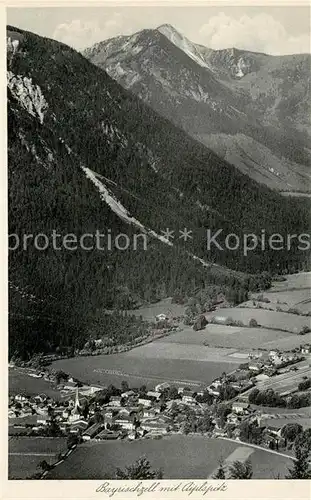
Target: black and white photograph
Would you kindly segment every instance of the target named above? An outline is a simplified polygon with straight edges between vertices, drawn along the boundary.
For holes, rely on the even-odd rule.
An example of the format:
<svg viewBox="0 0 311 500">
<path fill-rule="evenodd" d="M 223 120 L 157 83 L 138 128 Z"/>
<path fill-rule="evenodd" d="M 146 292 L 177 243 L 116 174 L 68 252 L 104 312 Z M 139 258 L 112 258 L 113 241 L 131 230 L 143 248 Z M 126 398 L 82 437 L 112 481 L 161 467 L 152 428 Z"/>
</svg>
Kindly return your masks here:
<svg viewBox="0 0 311 500">
<path fill-rule="evenodd" d="M 122 481 L 124 499 L 158 492 L 161 499 L 174 491 L 179 498 L 207 498 L 215 491 L 220 497 L 232 480 L 297 480 L 311 480 L 311 209 L 310 4 L 262 5 L 155 3 L 54 6 L 6 7 L 7 165 L 8 231 L 6 236 L 8 261 L 8 388 L 7 401 L 8 463 L 7 480 L 30 487 L 42 480 L 56 485 L 68 480 L 97 480 L 97 498 L 118 498 L 114 480 Z M 162 488 L 163 480 L 177 480 L 171 490 Z"/>
</svg>

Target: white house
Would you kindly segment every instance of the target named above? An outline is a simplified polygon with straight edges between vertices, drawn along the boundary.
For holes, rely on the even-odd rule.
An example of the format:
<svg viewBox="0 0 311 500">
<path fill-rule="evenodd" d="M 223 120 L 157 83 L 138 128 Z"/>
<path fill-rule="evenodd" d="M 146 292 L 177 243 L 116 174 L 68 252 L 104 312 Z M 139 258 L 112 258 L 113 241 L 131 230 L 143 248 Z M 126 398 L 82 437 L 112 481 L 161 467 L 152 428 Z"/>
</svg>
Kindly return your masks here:
<svg viewBox="0 0 311 500">
<path fill-rule="evenodd" d="M 166 315 L 163 313 L 161 313 L 156 316 L 156 320 L 157 322 L 162 321 L 164 321 L 168 319 Z"/>
<path fill-rule="evenodd" d="M 138 400 L 138 404 L 140 404 L 144 406 L 145 407 L 150 407 L 152 403 L 150 399 L 143 398 L 139 398 Z"/>
<path fill-rule="evenodd" d="M 159 399 L 161 395 L 161 393 L 157 391 L 148 391 L 147 394 L 147 396 L 152 398 Z"/>
<path fill-rule="evenodd" d="M 44 414 L 38 415 L 37 418 L 37 424 L 40 425 L 47 425 L 51 420 L 51 416 L 49 416 L 47 412 Z"/>
<path fill-rule="evenodd" d="M 115 419 L 115 424 L 120 425 L 123 429 L 131 431 L 135 429 L 135 424 L 127 417 L 119 417 Z"/>
<path fill-rule="evenodd" d="M 260 363 L 249 363 L 249 370 L 257 372 L 261 371 L 263 365 Z"/>
<path fill-rule="evenodd" d="M 235 401 L 232 406 L 232 410 L 237 413 L 242 414 L 249 409 L 250 405 L 247 403 Z"/>
<path fill-rule="evenodd" d="M 120 407 L 121 405 L 121 397 L 119 396 L 112 396 L 110 399 L 109 406 L 111 406 Z"/>
<path fill-rule="evenodd" d="M 27 397 L 22 394 L 18 394 L 15 396 L 15 400 L 19 402 L 25 402 L 29 399 Z"/>
<path fill-rule="evenodd" d="M 155 390 L 156 392 L 160 392 L 166 389 L 169 389 L 170 388 L 170 384 L 166 382 L 162 382 L 164 383 L 161 383 L 156 386 L 155 385 Z"/>
</svg>

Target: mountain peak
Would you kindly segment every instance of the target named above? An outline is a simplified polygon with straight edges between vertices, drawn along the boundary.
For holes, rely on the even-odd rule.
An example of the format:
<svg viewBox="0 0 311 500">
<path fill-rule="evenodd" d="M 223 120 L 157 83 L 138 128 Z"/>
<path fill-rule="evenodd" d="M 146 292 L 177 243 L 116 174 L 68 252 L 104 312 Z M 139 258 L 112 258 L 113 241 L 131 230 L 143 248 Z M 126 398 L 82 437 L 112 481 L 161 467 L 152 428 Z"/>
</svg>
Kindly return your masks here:
<svg viewBox="0 0 311 500">
<path fill-rule="evenodd" d="M 168 31 L 172 33 L 176 33 L 177 31 L 171 24 L 165 23 L 156 28 L 156 30 L 162 32 L 164 31 Z"/>
</svg>

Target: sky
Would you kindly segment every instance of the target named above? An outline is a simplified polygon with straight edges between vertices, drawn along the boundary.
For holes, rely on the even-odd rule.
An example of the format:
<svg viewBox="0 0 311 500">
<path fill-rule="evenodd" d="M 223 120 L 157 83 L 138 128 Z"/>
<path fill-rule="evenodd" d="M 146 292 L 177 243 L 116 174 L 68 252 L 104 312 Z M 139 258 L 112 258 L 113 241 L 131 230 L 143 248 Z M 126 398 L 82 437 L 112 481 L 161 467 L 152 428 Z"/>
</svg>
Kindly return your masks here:
<svg viewBox="0 0 311 500">
<path fill-rule="evenodd" d="M 81 50 L 103 40 L 120 35 L 128 35 L 147 28 L 155 28 L 162 24 L 170 24 L 193 41 L 214 49 L 220 49 L 233 47 L 277 55 L 310 52 L 310 9 L 306 6 L 285 6 L 271 7 L 233 6 L 229 7 L 217 6 L 127 6 L 114 6 L 101 7 L 77 7 L 7 8 L 7 23 L 14 26 L 63 42 L 78 50 Z"/>
</svg>

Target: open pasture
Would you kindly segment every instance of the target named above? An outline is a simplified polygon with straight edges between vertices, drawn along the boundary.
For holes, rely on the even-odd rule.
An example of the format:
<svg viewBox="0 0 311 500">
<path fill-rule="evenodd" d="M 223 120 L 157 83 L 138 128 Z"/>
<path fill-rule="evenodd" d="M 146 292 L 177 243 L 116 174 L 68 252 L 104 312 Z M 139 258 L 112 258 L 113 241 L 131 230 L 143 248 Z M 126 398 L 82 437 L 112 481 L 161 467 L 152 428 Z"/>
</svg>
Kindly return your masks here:
<svg viewBox="0 0 311 500">
<path fill-rule="evenodd" d="M 236 321 L 241 321 L 246 326 L 248 326 L 250 320 L 255 319 L 260 326 L 261 326 L 278 330 L 283 330 L 294 333 L 297 333 L 305 326 L 311 327 L 311 318 L 309 317 L 302 316 L 286 313 L 253 308 L 241 308 L 237 307 L 235 308 L 227 308 L 221 309 L 215 312 L 206 314 L 207 319 L 209 320 L 214 317 L 231 318 Z"/>
<path fill-rule="evenodd" d="M 206 353 L 206 359 L 202 360 L 202 356 L 197 355 L 197 359 L 189 359 L 190 354 L 184 354 L 183 360 L 177 357 L 182 351 L 183 347 L 171 357 L 167 354 L 161 357 L 157 353 L 156 343 L 152 343 L 155 353 L 149 352 L 149 357 L 145 357 L 142 352 L 134 349 L 126 353 L 110 355 L 91 356 L 59 360 L 53 363 L 53 368 L 63 370 L 75 377 L 91 384 L 106 385 L 113 384 L 119 387 L 122 381 L 126 380 L 131 387 L 138 387 L 145 384 L 149 389 L 162 382 L 170 382 L 175 385 L 186 385 L 197 388 L 203 384 L 208 385 L 224 371 L 229 372 L 236 368 L 238 361 L 227 356 L 228 352 L 224 353 L 219 349 Z M 174 344 L 166 344 L 160 348 L 163 354 L 170 345 L 174 354 Z M 200 346 L 196 346 L 196 352 L 200 353 Z M 194 358 L 195 352 L 190 355 Z"/>
<path fill-rule="evenodd" d="M 270 349 L 271 344 L 277 344 L 282 345 L 283 341 L 288 345 L 292 346 L 291 348 L 299 346 L 304 337 L 278 330 L 273 330 L 262 328 L 238 327 L 232 327 L 224 325 L 208 324 L 203 331 L 195 331 L 190 327 L 185 327 L 183 331 L 172 334 L 160 340 L 164 343 L 185 344 L 191 344 L 204 346 L 204 344 L 210 347 L 221 347 L 231 349 L 239 348 L 242 349 L 252 349 L 265 348 Z M 159 342 L 159 341 L 153 343 L 155 344 Z"/>
<path fill-rule="evenodd" d="M 168 318 L 179 317 L 184 315 L 185 309 L 185 305 L 173 304 L 172 305 L 171 298 L 167 298 L 155 303 L 144 306 L 138 309 L 129 310 L 128 313 L 137 316 L 137 317 L 142 316 L 143 320 L 153 322 L 156 320 L 156 316 L 160 314 L 165 314 Z"/>
<path fill-rule="evenodd" d="M 54 399 L 59 400 L 61 399 L 60 392 L 53 388 L 52 384 L 48 382 L 41 378 L 35 378 L 30 376 L 24 368 L 9 368 L 9 395 L 15 395 L 20 393 L 24 393 L 30 396 L 32 396 L 40 394 L 44 394 Z"/>
<path fill-rule="evenodd" d="M 50 438 L 28 437 L 10 437 L 9 442 L 9 479 L 24 479 L 29 478 L 34 474 L 40 472 L 38 465 L 41 461 L 45 460 L 47 463 L 52 464 L 56 462 L 59 454 L 66 451 L 66 438 Z"/>
<path fill-rule="evenodd" d="M 143 345 L 130 351 L 130 358 L 158 359 L 200 361 L 204 362 L 208 361 L 213 362 L 230 362 L 227 357 L 234 351 L 231 349 L 222 349 L 212 348 L 202 345 L 174 343 L 173 342 L 162 342 L 156 342 Z"/>
<path fill-rule="evenodd" d="M 245 458 L 246 454 L 242 452 L 242 448 L 246 450 L 251 460 L 254 473 L 254 479 L 273 479 L 279 473 L 283 478 L 287 472 L 287 467 L 291 465 L 291 459 L 274 454 L 267 451 L 259 450 L 237 442 L 228 441 L 221 439 L 211 439 L 204 436 L 189 436 L 175 435 L 156 440 L 140 440 L 132 442 L 124 441 L 93 443 L 87 443 L 79 446 L 69 459 L 58 466 L 49 473 L 48 479 L 98 479 L 109 478 L 114 479 L 117 467 L 122 468 L 133 463 L 143 455 L 147 456 L 153 469 L 162 468 L 164 479 L 188 478 L 199 479 L 205 479 L 211 476 L 219 464 L 219 460 L 237 456 L 241 459 Z"/>
<path fill-rule="evenodd" d="M 286 311 L 290 308 L 295 309 L 305 314 L 311 311 L 311 289 L 304 288 L 290 291 L 283 291 L 277 292 L 271 291 L 266 291 L 260 295 L 260 293 L 252 294 L 250 300 L 241 304 L 237 307 L 249 307 L 254 308 L 258 303 L 261 308 L 272 308 L 275 310 L 279 308 Z M 257 301 L 258 296 L 262 295 L 265 298 L 269 299 L 270 302 L 268 303 L 261 301 Z"/>
<path fill-rule="evenodd" d="M 282 291 L 287 290 L 307 288 L 311 288 L 311 272 L 300 272 L 302 273 L 285 275 L 286 281 L 282 281 L 278 282 L 276 281 L 272 283 L 271 291 Z M 263 293 L 267 293 L 266 291 Z"/>
</svg>

